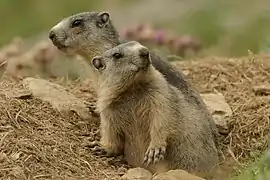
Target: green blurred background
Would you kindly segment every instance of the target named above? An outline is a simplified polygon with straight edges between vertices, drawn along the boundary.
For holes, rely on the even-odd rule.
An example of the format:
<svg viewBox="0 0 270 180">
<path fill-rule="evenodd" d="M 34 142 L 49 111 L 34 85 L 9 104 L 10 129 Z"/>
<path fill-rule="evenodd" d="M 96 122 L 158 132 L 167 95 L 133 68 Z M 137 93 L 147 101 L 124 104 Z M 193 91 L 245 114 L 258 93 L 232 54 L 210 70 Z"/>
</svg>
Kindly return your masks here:
<svg viewBox="0 0 270 180">
<path fill-rule="evenodd" d="M 106 10 L 111 12 L 114 21 L 118 28 L 122 28 L 129 25 L 131 22 L 148 21 L 153 23 L 160 27 L 168 29 L 178 34 L 190 34 L 201 40 L 206 50 L 207 54 L 212 54 L 231 56 L 246 55 L 248 49 L 256 53 L 261 51 L 268 52 L 269 35 L 270 25 L 270 1 L 264 0 L 251 0 L 247 1 L 243 0 L 168 0 L 139 0 L 135 1 L 127 0 L 38 0 L 0 0 L 1 26 L 0 46 L 9 42 L 13 36 L 19 35 L 24 37 L 28 37 L 47 30 L 63 17 L 82 11 L 101 10 Z"/>
<path fill-rule="evenodd" d="M 241 56 L 247 55 L 249 49 L 255 53 L 263 52 L 267 53 L 270 52 L 269 44 L 270 44 L 270 0 L 166 0 L 86 0 L 0 0 L 0 12 L 1 16 L 0 21 L 1 27 L 0 46 L 10 42 L 14 36 L 20 36 L 27 38 L 41 34 L 46 34 L 48 30 L 64 17 L 84 11 L 109 11 L 116 27 L 120 30 L 125 27 L 137 22 L 150 22 L 160 28 L 164 28 L 178 35 L 189 34 L 197 38 L 202 42 L 204 50 L 204 55 Z M 251 179 L 256 179 L 249 173 L 257 170 L 258 166 L 255 165 L 251 172 L 249 169 L 245 174 L 237 179 L 248 179 L 247 176 Z M 71 67 L 76 66 L 73 63 Z"/>
<path fill-rule="evenodd" d="M 1 30 L 0 42 L 2 46 L 4 43 L 8 43 L 13 36 L 18 35 L 25 37 L 33 35 L 41 31 L 46 30 L 63 17 L 80 11 L 86 11 L 93 10 L 97 5 L 99 1 L 93 0 L 82 0 L 78 1 L 70 0 L 58 0 L 60 1 L 52 0 L 0 0 L 0 10 L 1 16 L 0 21 L 1 25 L 2 23 Z"/>
</svg>

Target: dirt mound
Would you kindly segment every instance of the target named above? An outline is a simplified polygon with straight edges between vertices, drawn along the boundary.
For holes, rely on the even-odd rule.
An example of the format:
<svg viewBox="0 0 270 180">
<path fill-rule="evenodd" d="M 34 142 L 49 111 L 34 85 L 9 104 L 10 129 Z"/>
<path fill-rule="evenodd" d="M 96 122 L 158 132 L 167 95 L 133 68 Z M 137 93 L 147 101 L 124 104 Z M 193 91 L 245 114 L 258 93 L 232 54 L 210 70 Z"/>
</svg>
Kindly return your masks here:
<svg viewBox="0 0 270 180">
<path fill-rule="evenodd" d="M 241 163 L 247 158 L 254 157 L 265 149 L 267 148 L 267 143 L 270 131 L 270 96 L 266 95 L 257 95 L 253 90 L 254 86 L 266 85 L 266 86 L 270 84 L 270 67 L 269 58 L 257 56 L 259 57 L 248 57 L 240 59 L 208 58 L 204 60 L 200 59 L 199 61 L 185 62 L 175 63 L 178 67 L 187 72 L 191 83 L 195 85 L 200 92 L 220 92 L 224 95 L 226 100 L 231 107 L 234 115 L 229 119 L 229 133 L 224 140 L 223 144 L 227 156 L 232 156 L 233 158 Z"/>
<path fill-rule="evenodd" d="M 10 92 L 17 92 L 25 89 L 21 83 L 1 82 L 0 85 L 0 172 L 0 179 L 103 179 L 107 177 L 111 179 L 118 177 L 125 169 L 122 164 L 111 165 L 116 160 L 98 158 L 92 155 L 87 145 L 91 141 L 98 138 L 98 126 L 90 121 L 84 121 L 75 114 L 68 117 L 61 114 L 57 111 L 49 104 L 38 99 L 25 97 L 21 99 L 13 97 Z"/>
<path fill-rule="evenodd" d="M 20 83 L 5 81 L 0 82 L 0 179 L 111 179 L 118 179 L 120 174 L 123 174 L 128 167 L 122 163 L 120 159 L 112 159 L 97 157 L 92 154 L 88 146 L 91 140 L 99 140 L 98 125 L 94 121 L 84 120 L 75 114 L 68 116 L 60 113 L 56 110 L 48 103 L 32 97 L 22 96 L 20 98 L 12 96 L 18 92 L 23 92 L 27 88 Z M 252 157 L 266 148 L 267 137 L 270 132 L 270 112 L 269 108 L 270 104 L 270 95 L 255 94 L 253 90 L 253 86 L 270 85 L 269 73 L 270 65 L 267 58 L 257 57 L 251 59 L 247 58 L 232 60 L 234 59 L 208 58 L 205 60 L 187 62 L 175 62 L 177 66 L 187 73 L 190 80 L 200 92 L 221 92 L 233 110 L 233 116 L 229 120 L 229 134 L 225 135 L 223 145 L 226 157 L 231 157 L 240 162 L 245 162 L 246 158 Z M 95 96 L 89 85 L 78 82 L 64 84 L 74 94 L 79 98 L 89 102 L 93 102 Z"/>
</svg>

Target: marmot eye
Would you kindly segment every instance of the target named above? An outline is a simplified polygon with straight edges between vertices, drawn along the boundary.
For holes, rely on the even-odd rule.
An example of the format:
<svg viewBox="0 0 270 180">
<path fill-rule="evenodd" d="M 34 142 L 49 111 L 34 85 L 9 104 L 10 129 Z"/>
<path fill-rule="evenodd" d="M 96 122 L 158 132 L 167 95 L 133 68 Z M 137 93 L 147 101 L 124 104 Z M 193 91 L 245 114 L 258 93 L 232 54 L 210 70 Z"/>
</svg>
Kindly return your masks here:
<svg viewBox="0 0 270 180">
<path fill-rule="evenodd" d="M 77 19 L 78 20 L 74 20 L 71 25 L 72 28 L 81 26 L 83 22 L 83 20 Z"/>
<path fill-rule="evenodd" d="M 119 53 L 114 53 L 113 56 L 114 58 L 118 59 L 122 57 L 123 55 Z"/>
</svg>

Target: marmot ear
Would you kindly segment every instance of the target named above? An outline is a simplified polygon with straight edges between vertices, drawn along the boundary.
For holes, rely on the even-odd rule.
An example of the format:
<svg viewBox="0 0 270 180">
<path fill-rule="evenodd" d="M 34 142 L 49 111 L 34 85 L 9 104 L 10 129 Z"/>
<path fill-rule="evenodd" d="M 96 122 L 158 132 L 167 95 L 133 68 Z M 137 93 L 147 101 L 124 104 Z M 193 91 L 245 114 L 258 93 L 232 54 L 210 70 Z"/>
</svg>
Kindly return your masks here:
<svg viewBox="0 0 270 180">
<path fill-rule="evenodd" d="M 97 57 L 94 57 L 91 61 L 92 64 L 95 69 L 99 70 L 103 70 L 105 67 L 104 63 L 102 62 L 102 58 L 99 56 L 95 56 Z"/>
<path fill-rule="evenodd" d="M 110 17 L 110 14 L 107 12 L 100 12 L 99 11 L 98 16 L 97 24 L 100 28 L 105 26 L 109 21 Z"/>
</svg>

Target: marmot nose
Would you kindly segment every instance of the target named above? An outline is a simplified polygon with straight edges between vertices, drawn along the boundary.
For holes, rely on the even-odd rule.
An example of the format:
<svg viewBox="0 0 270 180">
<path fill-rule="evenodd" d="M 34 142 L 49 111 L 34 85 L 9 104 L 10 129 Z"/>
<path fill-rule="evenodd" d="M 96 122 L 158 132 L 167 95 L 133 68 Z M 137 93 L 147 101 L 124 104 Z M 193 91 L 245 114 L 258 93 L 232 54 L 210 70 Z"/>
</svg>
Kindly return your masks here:
<svg viewBox="0 0 270 180">
<path fill-rule="evenodd" d="M 91 62 L 94 67 L 99 70 L 104 69 L 105 68 L 105 64 L 103 63 L 102 58 L 101 56 L 95 56 L 92 60 L 92 62 Z"/>
<path fill-rule="evenodd" d="M 49 33 L 49 38 L 53 41 L 54 40 L 56 36 L 55 32 L 51 30 Z"/>
<path fill-rule="evenodd" d="M 143 47 L 144 48 L 140 48 L 139 51 L 139 56 L 142 58 L 149 58 L 149 53 L 148 49 Z"/>
</svg>

